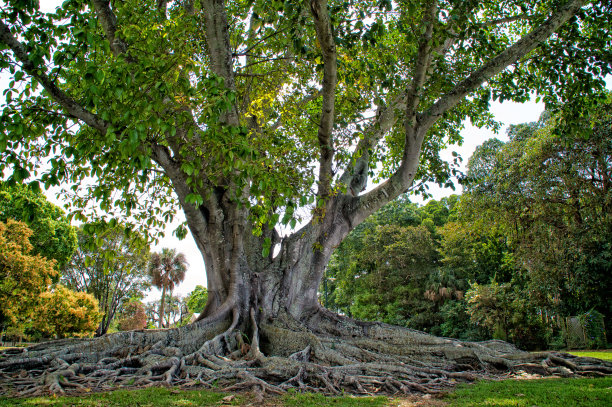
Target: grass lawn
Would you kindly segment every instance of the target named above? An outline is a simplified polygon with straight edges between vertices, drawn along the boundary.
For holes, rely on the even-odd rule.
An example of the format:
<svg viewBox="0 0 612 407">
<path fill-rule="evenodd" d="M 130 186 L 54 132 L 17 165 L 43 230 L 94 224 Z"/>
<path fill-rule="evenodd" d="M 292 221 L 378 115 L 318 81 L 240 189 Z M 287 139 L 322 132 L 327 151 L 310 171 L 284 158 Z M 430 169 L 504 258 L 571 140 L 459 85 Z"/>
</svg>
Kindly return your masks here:
<svg viewBox="0 0 612 407">
<path fill-rule="evenodd" d="M 585 357 L 590 357 L 597 358 L 608 361 L 612 361 L 612 350 L 595 350 L 591 351 L 566 351 L 569 353 L 576 356 Z"/>
<path fill-rule="evenodd" d="M 319 407 L 331 406 L 342 407 L 391 407 L 430 406 L 469 407 L 473 406 L 504 407 L 510 406 L 523 407 L 556 407 L 560 406 L 579 407 L 612 406 L 612 377 L 608 378 L 576 379 L 509 380 L 496 382 L 484 381 L 469 385 L 462 385 L 454 392 L 440 399 L 431 399 L 416 397 L 406 399 L 383 397 L 328 397 L 316 394 L 306 394 L 290 393 L 282 397 L 267 399 L 262 406 Z M 14 399 L 0 398 L 0 405 L 4 407 L 47 406 L 53 407 L 66 406 L 109 407 L 120 406 L 131 406 L 148 407 L 166 406 L 170 407 L 247 405 L 253 403 L 248 395 L 229 396 L 225 394 L 202 390 L 193 390 L 187 391 L 162 388 L 150 388 L 141 390 L 121 390 L 78 397 L 44 397 L 25 399 Z"/>
<path fill-rule="evenodd" d="M 519 380 L 510 380 L 495 382 L 488 381 L 478 383 L 474 385 L 460 386 L 459 389 L 445 398 L 449 406 L 465 407 L 478 406 L 504 406 L 529 407 L 533 406 L 544 407 L 556 407 L 560 406 L 575 407 L 598 406 L 612 406 L 612 377 L 600 378 Z"/>
</svg>

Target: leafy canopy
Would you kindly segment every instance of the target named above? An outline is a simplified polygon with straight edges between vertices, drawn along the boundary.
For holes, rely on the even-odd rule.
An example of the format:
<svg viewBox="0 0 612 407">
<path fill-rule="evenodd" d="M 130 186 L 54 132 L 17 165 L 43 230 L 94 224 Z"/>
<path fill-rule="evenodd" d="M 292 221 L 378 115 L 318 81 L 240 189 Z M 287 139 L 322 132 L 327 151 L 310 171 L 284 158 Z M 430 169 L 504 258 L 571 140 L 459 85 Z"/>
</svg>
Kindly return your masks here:
<svg viewBox="0 0 612 407">
<path fill-rule="evenodd" d="M 322 104 L 320 89 L 326 63 L 312 20 L 303 3 L 295 0 L 235 0 L 226 2 L 234 84 L 233 89 L 214 71 L 205 34 L 206 24 L 198 2 L 171 2 L 162 14 L 150 0 L 128 0 L 112 3 L 116 30 L 111 39 L 89 1 L 67 0 L 53 14 L 41 14 L 34 0 L 9 0 L 0 12 L 5 29 L 20 37 L 29 64 L 23 65 L 4 46 L 0 53 L 0 68 L 13 78 L 4 93 L 6 101 L 0 120 L 0 169 L 13 183 L 36 179 L 47 187 L 65 184 L 77 217 L 82 220 L 85 207 L 102 215 L 122 213 L 132 220 L 158 226 L 172 218 L 177 203 L 171 191 L 168 175 L 159 171 L 159 149 L 170 148 L 190 190 L 181 205 L 200 205 L 219 187 L 233 185 L 233 198 L 250 207 L 255 232 L 265 224 L 296 224 L 301 212 L 294 209 L 315 202 L 316 160 L 320 153 L 317 124 Z M 380 142 L 355 152 L 357 144 L 377 130 L 379 115 L 408 89 L 415 74 L 424 19 L 428 19 L 423 1 L 329 1 L 329 8 L 336 47 L 337 75 L 331 165 L 336 193 L 347 189 L 339 180 L 342 170 L 363 156 L 369 163 L 366 177 L 385 178 L 399 167 L 405 142 L 402 120 L 394 121 Z M 424 143 L 415 189 L 426 194 L 425 180 L 446 184 L 456 169 L 439 157 L 439 150 L 462 141 L 459 131 L 465 118 L 480 126 L 498 127 L 487 110 L 490 100 L 527 100 L 532 89 L 552 107 L 558 101 L 571 101 L 582 108 L 600 97 L 604 76 L 610 73 L 609 2 L 593 1 L 549 40 L 477 89 L 436 121 Z M 463 1 L 438 1 L 430 46 L 435 49 L 426 83 L 419 90 L 419 112 L 426 110 L 486 62 L 542 22 L 560 5 L 557 0 Z M 231 125 L 224 119 L 236 110 L 240 119 Z M 77 125 L 76 114 L 89 125 Z M 567 117 L 579 115 L 576 108 Z"/>
</svg>

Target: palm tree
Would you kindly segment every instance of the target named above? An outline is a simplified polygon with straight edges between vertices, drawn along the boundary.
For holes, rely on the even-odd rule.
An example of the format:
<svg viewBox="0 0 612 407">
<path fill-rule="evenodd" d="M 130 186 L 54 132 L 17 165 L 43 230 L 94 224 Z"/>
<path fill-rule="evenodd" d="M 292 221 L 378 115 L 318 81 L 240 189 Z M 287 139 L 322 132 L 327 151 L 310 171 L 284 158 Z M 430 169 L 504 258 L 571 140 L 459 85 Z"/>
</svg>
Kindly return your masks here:
<svg viewBox="0 0 612 407">
<path fill-rule="evenodd" d="M 171 296 L 176 285 L 180 284 L 184 279 L 188 264 L 183 253 L 177 253 L 175 249 L 164 248 L 160 253 L 152 253 L 149 268 L 149 274 L 152 280 L 152 284 L 157 288 L 162 290 L 162 295 L 160 304 L 159 323 L 159 327 L 163 329 L 163 320 L 166 295 L 166 291 L 169 291 Z"/>
</svg>

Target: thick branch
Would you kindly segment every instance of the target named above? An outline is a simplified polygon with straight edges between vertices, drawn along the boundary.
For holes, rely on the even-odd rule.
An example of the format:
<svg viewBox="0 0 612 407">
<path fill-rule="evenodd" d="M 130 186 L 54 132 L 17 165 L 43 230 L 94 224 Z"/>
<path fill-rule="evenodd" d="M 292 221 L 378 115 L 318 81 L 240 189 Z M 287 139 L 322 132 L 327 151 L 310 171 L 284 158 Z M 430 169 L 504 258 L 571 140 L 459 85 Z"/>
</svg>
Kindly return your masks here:
<svg viewBox="0 0 612 407">
<path fill-rule="evenodd" d="M 334 150 L 332 133 L 333 129 L 335 105 L 335 92 L 337 80 L 337 60 L 336 49 L 331 22 L 328 12 L 327 0 L 313 0 L 309 3 L 315 26 L 316 35 L 322 51 L 324 70 L 322 91 L 323 101 L 318 132 L 318 139 L 320 147 L 318 192 L 318 196 L 325 196 L 329 195 L 331 189 L 332 169 Z"/>
<path fill-rule="evenodd" d="M 535 18 L 537 16 L 533 15 L 529 15 L 525 13 L 519 15 L 502 18 L 489 21 L 482 23 L 482 26 L 489 27 L 495 26 L 499 25 L 518 21 L 523 20 L 530 20 Z"/>
<path fill-rule="evenodd" d="M 23 44 L 16 39 L 11 32 L 9 27 L 2 21 L 0 21 L 0 41 L 6 44 L 13 52 L 18 61 L 21 62 L 23 70 L 36 79 L 52 97 L 58 103 L 73 117 L 84 122 L 91 127 L 99 131 L 100 133 L 105 134 L 110 124 L 103 120 L 83 107 L 58 87 L 48 76 L 42 67 L 37 67 L 29 58 L 29 56 Z"/>
<path fill-rule="evenodd" d="M 110 44 L 110 48 L 115 56 L 125 53 L 127 50 L 127 44 L 115 35 L 117 27 L 116 26 L 117 21 L 115 16 L 110 7 L 110 2 L 106 0 L 93 0 L 93 4 L 97 17 Z"/>
<path fill-rule="evenodd" d="M 171 180 L 173 188 L 177 195 L 180 203 L 185 213 L 189 225 L 193 231 L 194 228 L 203 232 L 207 231 L 207 222 L 208 220 L 202 210 L 194 205 L 187 202 L 187 196 L 194 191 L 187 185 L 184 175 L 179 166 L 172 158 L 169 151 L 164 147 L 154 144 L 152 157 L 156 163 L 162 167 L 165 173 Z"/>
<path fill-rule="evenodd" d="M 420 40 L 414 70 L 413 79 L 411 87 L 407 92 L 406 113 L 405 124 L 406 128 L 415 126 L 416 117 L 416 110 L 420 101 L 420 96 L 431 62 L 431 43 L 433 32 L 433 27 L 436 11 L 436 3 L 432 1 L 427 5 L 424 16 L 423 25 L 426 31 Z"/>
<path fill-rule="evenodd" d="M 547 20 L 513 45 L 509 47 L 463 81 L 447 94 L 440 99 L 425 112 L 417 116 L 416 126 L 407 126 L 406 142 L 403 159 L 397 171 L 386 181 L 373 190 L 359 198 L 355 198 L 348 209 L 353 224 L 357 224 L 388 202 L 394 199 L 409 188 L 414 178 L 418 165 L 421 147 L 424 137 L 433 124 L 441 117 L 443 113 L 457 105 L 464 97 L 475 90 L 488 79 L 501 72 L 508 66 L 533 50 L 575 14 L 584 3 L 584 0 L 572 0 L 563 7 L 559 9 Z"/>
<path fill-rule="evenodd" d="M 229 36 L 229 30 L 226 11 L 223 0 L 203 0 L 202 3 L 206 26 L 205 31 L 209 54 L 211 61 L 211 69 L 217 75 L 225 79 L 225 85 L 232 90 L 234 86 L 233 71 L 232 66 L 233 62 Z"/>
<path fill-rule="evenodd" d="M 339 180 L 339 184 L 347 186 L 347 194 L 356 196 L 365 189 L 367 182 L 370 156 L 370 152 L 384 136 L 394 126 L 398 119 L 399 115 L 398 113 L 405 110 L 406 106 L 406 93 L 397 96 L 386 108 L 379 108 L 377 115 L 376 120 L 365 129 L 363 133 L 363 138 L 359 141 L 350 161 Z"/>
<path fill-rule="evenodd" d="M 575 15 L 585 2 L 584 0 L 572 0 L 552 14 L 546 21 L 492 59 L 460 83 L 452 90 L 440 99 L 419 117 L 419 126 L 430 128 L 445 112 L 454 107 L 466 96 L 475 90 L 490 78 L 502 72 L 505 68 L 519 60 L 523 56 L 532 51 L 574 15 Z"/>
</svg>

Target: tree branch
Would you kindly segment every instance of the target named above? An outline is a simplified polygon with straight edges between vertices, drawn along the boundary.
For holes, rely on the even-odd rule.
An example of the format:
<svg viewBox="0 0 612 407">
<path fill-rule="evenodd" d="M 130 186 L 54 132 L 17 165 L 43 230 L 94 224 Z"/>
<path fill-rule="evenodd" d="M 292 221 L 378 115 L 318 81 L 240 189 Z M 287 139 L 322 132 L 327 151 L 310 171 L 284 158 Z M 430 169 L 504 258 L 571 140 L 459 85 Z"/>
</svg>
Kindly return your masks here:
<svg viewBox="0 0 612 407">
<path fill-rule="evenodd" d="M 555 11 L 546 21 L 495 57 L 459 84 L 452 90 L 436 102 L 425 112 L 417 115 L 417 124 L 407 129 L 412 134 L 407 134 L 403 158 L 399 168 L 389 179 L 367 194 L 354 198 L 350 203 L 347 211 L 353 224 L 357 224 L 388 202 L 394 199 L 409 188 L 414 178 L 419 161 L 421 146 L 426 133 L 437 120 L 447 111 L 455 106 L 466 96 L 475 90 L 488 79 L 501 72 L 508 66 L 534 49 L 573 16 L 584 4 L 585 0 L 571 0 L 564 6 Z"/>
<path fill-rule="evenodd" d="M 111 50 L 115 56 L 117 56 L 126 52 L 128 47 L 126 43 L 115 35 L 117 27 L 117 19 L 110 7 L 110 1 L 106 0 L 93 0 L 93 6 L 99 21 L 108 40 L 109 41 Z"/>
<path fill-rule="evenodd" d="M 318 189 L 317 194 L 322 197 L 328 196 L 331 190 L 332 168 L 334 150 L 332 133 L 333 129 L 335 109 L 335 92 L 337 81 L 337 58 L 336 49 L 331 22 L 328 12 L 327 0 L 310 0 L 310 10 L 314 20 L 317 39 L 321 48 L 323 59 L 324 70 L 322 91 L 323 101 L 319 126 L 317 135 L 320 147 L 319 172 Z"/>
<path fill-rule="evenodd" d="M 533 15 L 529 15 L 525 13 L 522 14 L 498 19 L 485 22 L 481 24 L 482 26 L 486 27 L 490 27 L 502 24 L 509 23 L 521 20 L 530 20 L 535 18 L 537 16 Z"/>
<path fill-rule="evenodd" d="M 488 79 L 500 73 L 507 67 L 536 48 L 539 44 L 543 42 L 570 18 L 575 15 L 585 2 L 585 0 L 571 0 L 555 12 L 544 22 L 511 46 L 507 48 L 460 83 L 453 89 L 435 103 L 425 112 L 419 115 L 419 126 L 429 128 L 447 111 L 457 105 L 465 96 L 474 91 Z"/>
<path fill-rule="evenodd" d="M 29 59 L 29 56 L 23 44 L 16 39 L 11 32 L 9 27 L 2 21 L 0 21 L 0 41 L 8 46 L 12 51 L 19 62 L 21 62 L 23 70 L 37 80 L 51 96 L 57 102 L 73 117 L 84 122 L 91 127 L 99 131 L 100 133 L 105 134 L 110 124 L 94 114 L 88 111 L 58 87 L 48 76 L 43 68 L 35 66 L 33 62 Z"/>
<path fill-rule="evenodd" d="M 406 110 L 406 93 L 402 94 L 393 99 L 386 108 L 381 108 L 377 111 L 376 120 L 367 127 L 363 132 L 364 136 L 357 145 L 349 163 L 338 181 L 339 185 L 344 185 L 348 187 L 346 193 L 352 196 L 356 196 L 365 189 L 367 183 L 369 166 L 370 152 L 377 144 L 390 130 L 396 123 L 399 116 L 398 112 Z"/>
<path fill-rule="evenodd" d="M 416 110 L 420 102 L 420 94 L 424 85 L 431 62 L 431 43 L 433 32 L 433 26 L 436 15 L 437 6 L 435 2 L 431 1 L 426 10 L 423 22 L 425 29 L 425 34 L 421 37 L 417 54 L 411 88 L 407 91 L 406 110 L 405 124 L 407 135 L 410 127 L 416 126 Z"/>
</svg>

